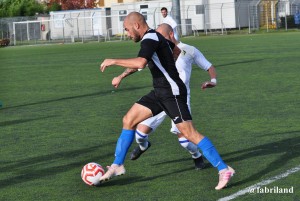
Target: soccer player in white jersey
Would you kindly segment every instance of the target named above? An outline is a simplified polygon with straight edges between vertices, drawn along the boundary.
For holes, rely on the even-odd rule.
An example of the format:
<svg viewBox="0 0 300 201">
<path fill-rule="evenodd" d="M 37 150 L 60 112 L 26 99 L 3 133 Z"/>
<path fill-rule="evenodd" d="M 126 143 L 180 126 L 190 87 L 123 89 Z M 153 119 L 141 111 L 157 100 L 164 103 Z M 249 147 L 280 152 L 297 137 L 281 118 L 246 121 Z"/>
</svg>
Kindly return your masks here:
<svg viewBox="0 0 300 201">
<path fill-rule="evenodd" d="M 139 123 L 164 111 L 166 112 L 176 125 L 179 131 L 189 140 L 195 144 L 203 153 L 204 157 L 219 171 L 219 181 L 215 189 L 218 190 L 223 189 L 228 183 L 235 172 L 233 169 L 224 162 L 210 139 L 197 131 L 193 124 L 192 117 L 187 104 L 187 89 L 184 83 L 179 76 L 178 70 L 176 67 L 170 43 L 159 33 L 149 27 L 143 15 L 137 12 L 132 12 L 125 17 L 123 25 L 128 36 L 135 42 L 140 42 L 141 47 L 136 58 L 105 59 L 101 64 L 100 69 L 103 73 L 108 67 L 115 66 L 120 66 L 129 69 L 141 69 L 146 67 L 147 63 L 151 62 L 154 64 L 149 67 L 152 76 L 153 84 L 153 89 L 141 98 L 131 107 L 123 118 L 123 123 L 122 130 L 117 142 L 113 162 L 104 175 L 100 178 L 100 182 L 107 181 L 113 177 L 125 174 L 126 171 L 124 165 L 127 152 L 134 139 L 136 129 Z"/>
<path fill-rule="evenodd" d="M 199 50 L 192 46 L 183 43 L 176 40 L 171 26 L 164 23 L 157 28 L 157 32 L 161 33 L 164 37 L 175 44 L 181 50 L 181 54 L 179 56 L 176 61 L 176 66 L 179 72 L 180 77 L 186 85 L 188 92 L 188 96 L 187 103 L 190 110 L 190 89 L 189 85 L 192 68 L 192 64 L 195 64 L 202 69 L 208 72 L 210 76 L 211 82 L 204 82 L 202 85 L 202 89 L 216 86 L 216 72 L 214 67 L 203 55 Z M 133 151 L 130 156 L 131 160 L 135 160 L 139 158 L 141 154 L 145 152 L 151 145 L 148 139 L 148 135 L 156 130 L 156 129 L 163 121 L 167 115 L 164 111 L 159 114 L 149 118 L 140 123 L 137 127 L 135 137 L 136 141 L 139 145 Z M 178 136 L 178 140 L 181 146 L 190 152 L 194 161 L 196 169 L 203 169 L 205 165 L 203 158 L 197 146 L 185 138 L 179 131 L 174 123 L 172 121 L 172 126 L 170 131 Z M 132 71 L 129 75 L 126 71 L 120 75 L 116 77 L 112 80 L 112 85 L 117 88 L 122 80 L 124 78 L 136 71 Z"/>
<path fill-rule="evenodd" d="M 166 7 L 162 7 L 164 8 L 161 8 L 161 13 L 163 17 L 162 23 L 164 23 L 168 24 L 172 27 L 174 34 L 175 39 L 178 41 L 179 41 L 179 36 L 177 32 L 177 24 L 175 20 L 169 15 L 168 16 L 168 11 Z"/>
</svg>

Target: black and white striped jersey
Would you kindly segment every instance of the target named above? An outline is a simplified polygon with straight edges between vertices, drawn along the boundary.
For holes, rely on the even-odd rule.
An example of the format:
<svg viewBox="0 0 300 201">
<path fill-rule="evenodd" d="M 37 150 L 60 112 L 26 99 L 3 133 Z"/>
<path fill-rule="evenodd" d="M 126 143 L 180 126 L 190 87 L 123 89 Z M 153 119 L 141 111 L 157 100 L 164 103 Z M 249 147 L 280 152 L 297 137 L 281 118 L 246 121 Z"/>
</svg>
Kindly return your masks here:
<svg viewBox="0 0 300 201">
<path fill-rule="evenodd" d="M 138 54 L 138 57 L 142 57 L 146 59 L 150 63 L 149 68 L 153 77 L 153 86 L 156 92 L 158 90 L 163 90 L 163 93 L 167 93 L 164 95 L 186 95 L 187 91 L 186 87 L 182 80 L 180 79 L 179 74 L 176 67 L 171 47 L 168 41 L 159 33 L 152 29 L 149 29 L 142 38 L 141 43 L 141 48 Z"/>
</svg>

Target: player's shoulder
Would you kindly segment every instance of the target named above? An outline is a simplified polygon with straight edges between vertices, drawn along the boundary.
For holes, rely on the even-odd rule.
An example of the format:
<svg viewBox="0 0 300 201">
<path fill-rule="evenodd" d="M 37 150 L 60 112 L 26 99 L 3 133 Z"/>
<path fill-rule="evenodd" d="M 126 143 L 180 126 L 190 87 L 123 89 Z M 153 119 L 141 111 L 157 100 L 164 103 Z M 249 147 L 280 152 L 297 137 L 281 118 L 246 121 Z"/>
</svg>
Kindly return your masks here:
<svg viewBox="0 0 300 201">
<path fill-rule="evenodd" d="M 193 55 L 195 51 L 196 48 L 193 46 L 180 42 L 177 46 L 183 51 L 186 51 L 184 52 L 191 54 L 189 55 Z"/>
<path fill-rule="evenodd" d="M 179 48 L 183 47 L 181 48 L 190 47 L 194 47 L 192 46 L 182 42 L 180 42 L 179 41 L 178 46 Z"/>
<path fill-rule="evenodd" d="M 154 30 L 153 29 L 149 29 L 145 34 L 142 39 L 142 41 L 147 39 L 156 40 L 154 41 L 159 41 L 159 37 L 158 33 Z"/>
</svg>

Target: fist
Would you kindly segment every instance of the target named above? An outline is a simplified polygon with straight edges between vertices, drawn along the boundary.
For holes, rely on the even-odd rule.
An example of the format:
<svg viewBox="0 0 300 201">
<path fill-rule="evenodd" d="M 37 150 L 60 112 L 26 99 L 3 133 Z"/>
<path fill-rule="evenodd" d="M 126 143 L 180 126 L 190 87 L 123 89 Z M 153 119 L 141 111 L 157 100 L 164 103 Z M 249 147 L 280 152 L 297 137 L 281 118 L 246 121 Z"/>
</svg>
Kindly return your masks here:
<svg viewBox="0 0 300 201">
<path fill-rule="evenodd" d="M 207 82 L 209 81 L 205 82 L 204 82 L 201 87 L 202 90 L 205 90 L 207 88 L 212 88 L 216 86 L 216 83 L 212 82 Z"/>
</svg>

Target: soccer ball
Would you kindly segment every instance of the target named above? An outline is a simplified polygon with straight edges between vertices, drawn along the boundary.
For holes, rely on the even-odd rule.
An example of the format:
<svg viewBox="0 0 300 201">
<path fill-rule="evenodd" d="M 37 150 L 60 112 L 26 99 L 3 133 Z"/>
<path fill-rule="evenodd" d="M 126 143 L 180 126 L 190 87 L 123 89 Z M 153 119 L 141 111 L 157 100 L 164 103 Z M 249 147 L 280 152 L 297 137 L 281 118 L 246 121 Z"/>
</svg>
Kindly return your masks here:
<svg viewBox="0 0 300 201">
<path fill-rule="evenodd" d="M 92 186 L 96 186 L 100 184 L 100 182 L 99 180 L 102 175 L 104 175 L 105 172 L 101 165 L 98 164 L 94 162 L 93 162 L 86 164 L 82 169 L 81 173 L 81 177 L 84 182 L 88 185 Z"/>
</svg>

